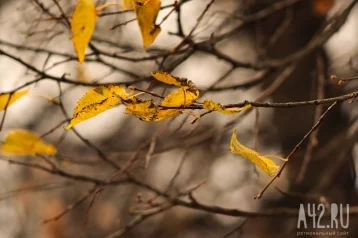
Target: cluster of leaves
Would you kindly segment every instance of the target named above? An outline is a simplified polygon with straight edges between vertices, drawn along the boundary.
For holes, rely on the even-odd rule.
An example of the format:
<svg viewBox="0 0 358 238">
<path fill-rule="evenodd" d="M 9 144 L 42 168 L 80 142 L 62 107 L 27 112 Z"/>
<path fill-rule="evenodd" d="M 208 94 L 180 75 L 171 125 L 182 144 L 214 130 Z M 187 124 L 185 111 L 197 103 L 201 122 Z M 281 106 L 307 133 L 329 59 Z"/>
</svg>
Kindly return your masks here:
<svg viewBox="0 0 358 238">
<path fill-rule="evenodd" d="M 66 128 L 67 130 L 71 128 L 75 125 L 91 118 L 119 104 L 122 104 L 126 106 L 126 113 L 131 114 L 143 121 L 150 122 L 156 122 L 182 114 L 184 109 L 190 109 L 189 105 L 198 104 L 202 104 L 202 109 L 205 109 L 209 111 L 216 111 L 223 114 L 234 114 L 249 109 L 252 105 L 247 105 L 243 107 L 226 108 L 222 105 L 208 99 L 201 103 L 196 102 L 200 93 L 195 84 L 189 80 L 173 76 L 166 72 L 153 72 L 152 76 L 157 80 L 168 85 L 172 85 L 178 87 L 178 89 L 164 97 L 154 94 L 157 97 L 162 99 L 160 103 L 155 104 L 153 99 L 144 100 L 140 98 L 141 95 L 146 94 L 153 94 L 144 90 L 138 90 L 142 92 L 134 95 L 135 88 L 129 86 L 130 92 L 121 86 L 117 85 L 113 85 L 99 86 L 89 90 L 78 102 L 73 114 L 72 119 Z M 188 112 L 198 118 L 193 112 Z"/>
<path fill-rule="evenodd" d="M 78 102 L 73 114 L 72 119 L 66 129 L 70 129 L 77 124 L 93 117 L 119 104 L 122 104 L 126 106 L 126 113 L 134 115 L 140 119 L 147 122 L 153 122 L 160 121 L 164 119 L 176 116 L 182 113 L 181 107 L 185 107 L 194 103 L 199 96 L 199 91 L 191 81 L 174 77 L 167 73 L 163 72 L 156 72 L 151 74 L 152 76 L 162 82 L 180 87 L 178 89 L 165 97 L 164 97 L 160 104 L 154 104 L 153 99 L 145 100 L 140 99 L 139 97 L 144 92 L 134 95 L 134 90 L 132 90 L 128 93 L 124 87 L 118 85 L 98 86 L 88 91 Z"/>
<path fill-rule="evenodd" d="M 85 58 L 85 53 L 90 41 L 96 26 L 97 16 L 97 11 L 101 10 L 110 4 L 106 4 L 103 6 L 95 7 L 94 0 L 79 0 L 73 14 L 71 24 L 72 40 L 80 63 L 83 63 Z M 147 47 L 152 44 L 162 29 L 155 24 L 161 5 L 161 0 L 125 0 L 120 3 L 121 8 L 124 10 L 135 10 L 138 23 L 141 31 L 144 47 Z"/>
<path fill-rule="evenodd" d="M 142 92 L 135 95 L 133 87 L 128 93 L 122 86 L 116 85 L 99 86 L 91 89 L 79 100 L 75 109 L 70 123 L 67 125 L 66 130 L 70 129 L 77 124 L 94 117 L 97 115 L 106 111 L 117 105 L 122 104 L 126 106 L 126 113 L 131 114 L 143 121 L 148 122 L 155 122 L 176 116 L 182 113 L 185 108 L 195 103 L 198 98 L 200 93 L 195 84 L 191 81 L 186 79 L 175 77 L 165 72 L 155 72 L 151 75 L 157 80 L 168 85 L 172 85 L 178 87 L 178 89 L 162 98 L 160 103 L 155 104 L 152 98 L 144 100 L 139 97 L 147 92 Z M 35 155 L 39 154 L 52 156 L 56 154 L 57 150 L 53 145 L 43 142 L 41 138 L 33 132 L 21 129 L 16 129 L 9 132 L 5 140 L 2 145 L 1 150 L 6 153 L 10 153 L 18 155 Z M 248 148 L 241 144 L 237 139 L 235 130 L 232 136 L 230 146 L 230 151 L 250 160 L 266 173 L 272 177 L 279 171 L 279 167 L 271 160 L 255 151 Z M 202 104 L 202 108 L 210 111 L 216 111 L 223 114 L 234 114 L 249 109 L 250 105 L 240 108 L 227 108 L 207 98 Z M 11 94 L 5 94 L 0 97 L 0 109 L 3 110 L 28 93 L 28 89 Z"/>
</svg>

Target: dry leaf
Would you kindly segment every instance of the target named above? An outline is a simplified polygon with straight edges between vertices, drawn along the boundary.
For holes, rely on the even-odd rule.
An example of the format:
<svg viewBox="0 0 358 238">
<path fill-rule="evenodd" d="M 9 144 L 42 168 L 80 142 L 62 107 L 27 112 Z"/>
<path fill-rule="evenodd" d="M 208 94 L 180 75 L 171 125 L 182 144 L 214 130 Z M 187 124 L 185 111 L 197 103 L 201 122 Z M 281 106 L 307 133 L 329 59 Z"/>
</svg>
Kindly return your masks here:
<svg viewBox="0 0 358 238">
<path fill-rule="evenodd" d="M 67 130 L 71 128 L 75 125 L 79 123 L 89 119 L 107 110 L 120 103 L 122 99 L 126 99 L 129 95 L 123 87 L 114 85 L 110 85 L 108 86 L 99 86 L 88 91 L 78 102 L 73 114 L 72 119 L 66 129 Z"/>
<path fill-rule="evenodd" d="M 171 85 L 180 86 L 178 87 L 185 86 L 194 87 L 195 85 L 190 81 L 186 79 L 172 76 L 172 75 L 166 72 L 152 72 L 152 76 L 157 80 L 166 84 Z"/>
<path fill-rule="evenodd" d="M 0 95 L 0 111 L 5 109 L 7 105 L 7 107 L 8 107 L 22 97 L 27 94 L 29 90 L 27 89 L 24 90 L 16 92 L 11 95 L 11 99 L 9 93 Z M 9 102 L 9 97 L 10 99 L 10 101 Z"/>
<path fill-rule="evenodd" d="M 235 129 L 232 135 L 230 145 L 230 151 L 236 154 L 240 155 L 245 158 L 248 159 L 255 164 L 262 170 L 267 174 L 270 176 L 275 176 L 278 172 L 280 168 L 280 166 L 276 165 L 272 160 L 266 157 L 251 149 L 246 147 L 240 143 L 237 139 L 236 133 L 236 129 Z"/>
<path fill-rule="evenodd" d="M 161 5 L 161 1 L 159 0 L 133 0 L 134 7 L 136 14 L 138 23 L 141 31 L 143 42 L 144 47 L 147 47 L 152 44 L 160 32 L 161 28 L 155 24 Z"/>
<path fill-rule="evenodd" d="M 135 115 L 138 118 L 143 121 L 150 122 L 155 122 L 163 120 L 177 115 L 181 113 L 180 112 L 179 110 L 163 109 L 158 108 L 153 102 L 152 100 L 141 101 L 137 99 L 134 102 L 130 100 L 126 100 L 124 103 L 126 104 L 126 113 Z"/>
<path fill-rule="evenodd" d="M 165 97 L 159 107 L 154 104 L 152 100 L 141 101 L 137 99 L 135 101 L 127 100 L 124 102 L 127 106 L 126 111 L 127 114 L 132 114 L 144 121 L 149 122 L 155 122 L 179 115 L 182 111 L 179 109 L 166 109 L 160 107 L 178 107 L 191 105 L 196 100 L 199 95 L 199 90 L 194 91 L 188 87 L 182 87 Z"/>
<path fill-rule="evenodd" d="M 39 136 L 32 132 L 27 130 L 20 129 L 16 129 L 9 132 L 6 137 L 4 142 L 1 147 L 1 150 L 6 153 L 14 154 L 19 155 L 34 155 L 38 154 L 49 155 L 56 155 L 57 151 L 56 147 L 51 144 L 45 143 Z"/>
<path fill-rule="evenodd" d="M 181 78 L 173 76 L 170 74 L 166 72 L 152 72 L 152 76 L 157 80 L 166 84 L 170 85 L 174 85 L 180 87 L 185 86 L 189 87 L 194 90 L 197 90 L 197 88 L 195 84 L 191 81 L 184 78 Z"/>
<path fill-rule="evenodd" d="M 162 72 L 155 72 L 151 74 L 159 81 L 172 85 L 180 86 L 180 88 L 168 95 L 164 98 L 159 106 L 155 105 L 152 100 L 148 100 L 144 101 L 136 100 L 137 101 L 129 100 L 125 101 L 127 108 L 126 113 L 135 115 L 135 116 L 144 121 L 151 122 L 161 121 L 161 120 L 176 116 L 182 113 L 179 107 L 182 107 L 188 106 L 195 102 L 195 101 L 199 96 L 199 91 L 196 87 L 192 82 L 185 79 L 176 78 L 168 73 Z M 167 109 L 163 107 L 178 107 L 177 109 Z"/>
<path fill-rule="evenodd" d="M 195 101 L 199 96 L 199 90 L 190 88 L 191 87 L 185 86 L 184 86 L 175 91 L 164 98 L 161 104 L 161 106 L 168 107 L 175 107 L 188 106 L 195 102 Z"/>
<path fill-rule="evenodd" d="M 79 0 L 77 4 L 74 12 L 72 18 L 71 24 L 72 40 L 80 63 L 84 63 L 85 54 L 86 50 L 91 38 L 96 25 L 96 20 L 97 18 L 95 5 L 93 0 Z"/>
<path fill-rule="evenodd" d="M 214 111 L 216 111 L 223 114 L 235 114 L 246 110 L 250 108 L 251 108 L 251 106 L 250 104 L 243 106 L 245 107 L 241 107 L 225 108 L 223 105 L 216 103 L 209 99 L 206 99 L 203 104 L 203 108 L 207 110 Z"/>
</svg>

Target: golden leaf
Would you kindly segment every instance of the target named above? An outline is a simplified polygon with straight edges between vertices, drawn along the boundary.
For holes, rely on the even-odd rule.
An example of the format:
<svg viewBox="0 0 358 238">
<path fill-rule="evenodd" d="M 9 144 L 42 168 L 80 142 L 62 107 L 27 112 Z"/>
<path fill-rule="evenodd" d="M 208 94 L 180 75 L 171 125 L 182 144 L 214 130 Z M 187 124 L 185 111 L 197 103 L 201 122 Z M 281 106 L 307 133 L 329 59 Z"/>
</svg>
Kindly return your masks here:
<svg viewBox="0 0 358 238">
<path fill-rule="evenodd" d="M 196 87 L 192 82 L 185 79 L 176 78 L 168 73 L 164 72 L 155 72 L 151 74 L 157 79 L 162 82 L 172 85 L 180 86 L 180 88 L 168 95 L 164 98 L 159 106 L 155 105 L 152 100 L 141 101 L 133 97 L 130 99 L 123 102 L 127 107 L 126 112 L 128 114 L 132 114 L 144 121 L 151 122 L 161 121 L 161 120 L 176 116 L 182 113 L 181 107 L 189 106 L 194 103 L 199 96 L 199 91 Z M 164 107 L 178 107 L 174 109 Z"/>
<path fill-rule="evenodd" d="M 216 103 L 209 99 L 206 99 L 203 104 L 203 108 L 207 110 L 214 111 L 216 111 L 223 114 L 235 114 L 246 110 L 250 108 L 251 108 L 251 106 L 250 104 L 243 106 L 245 107 L 241 107 L 225 108 L 223 105 Z"/>
<path fill-rule="evenodd" d="M 160 32 L 161 28 L 155 24 L 161 5 L 161 1 L 159 0 L 133 0 L 134 7 L 136 14 L 138 23 L 141 30 L 144 48 L 152 44 Z"/>
<path fill-rule="evenodd" d="M 168 110 L 159 108 L 154 104 L 152 100 L 141 101 L 137 99 L 135 101 L 127 100 L 124 102 L 126 105 L 126 113 L 135 115 L 138 118 L 143 121 L 150 122 L 155 122 L 163 120 L 177 115 L 181 113 L 180 112 L 179 110 L 168 109 Z"/>
<path fill-rule="evenodd" d="M 16 129 L 9 132 L 4 142 L 1 147 L 1 150 L 6 153 L 14 154 L 19 155 L 34 155 L 38 154 L 49 155 L 54 155 L 58 152 L 54 145 L 45 143 L 39 136 L 32 132 L 27 130 L 20 129 Z"/>
<path fill-rule="evenodd" d="M 186 106 L 190 105 L 195 102 L 195 101 L 199 96 L 199 90 L 195 89 L 197 90 L 191 88 L 187 86 L 184 86 L 175 91 L 164 98 L 161 104 L 161 106 L 168 107 L 177 107 Z"/>
<path fill-rule="evenodd" d="M 125 89 L 120 86 L 112 85 L 107 86 L 99 86 L 88 91 L 78 102 L 73 114 L 72 119 L 66 129 L 67 130 L 71 128 L 75 125 L 86 120 L 91 118 L 107 110 L 120 103 L 122 99 L 126 99 L 129 95 L 125 90 Z"/>
<path fill-rule="evenodd" d="M 77 4 L 74 12 L 72 18 L 71 24 L 72 40 L 80 63 L 84 63 L 85 54 L 86 50 L 91 38 L 96 25 L 96 20 L 97 18 L 95 5 L 93 0 L 79 0 Z"/>
<path fill-rule="evenodd" d="M 6 107 L 6 106 L 8 107 L 23 96 L 27 94 L 28 93 L 28 89 L 27 89 L 20 91 L 16 92 L 11 95 L 11 99 L 9 93 L 0 95 L 0 110 L 4 110 Z M 10 99 L 10 101 L 9 102 L 9 97 Z"/>
<path fill-rule="evenodd" d="M 278 172 L 280 168 L 280 166 L 276 165 L 272 160 L 266 157 L 251 149 L 246 147 L 239 142 L 236 135 L 236 128 L 233 132 L 231 139 L 230 146 L 230 151 L 236 154 L 240 155 L 245 158 L 248 159 L 255 164 L 262 170 L 267 174 L 270 176 L 275 176 Z"/>
<path fill-rule="evenodd" d="M 170 74 L 166 72 L 152 72 L 152 76 L 159 81 L 169 85 L 173 85 L 181 87 L 182 86 L 186 86 L 196 89 L 196 88 L 195 84 L 191 81 L 183 78 L 175 77 Z"/>
</svg>

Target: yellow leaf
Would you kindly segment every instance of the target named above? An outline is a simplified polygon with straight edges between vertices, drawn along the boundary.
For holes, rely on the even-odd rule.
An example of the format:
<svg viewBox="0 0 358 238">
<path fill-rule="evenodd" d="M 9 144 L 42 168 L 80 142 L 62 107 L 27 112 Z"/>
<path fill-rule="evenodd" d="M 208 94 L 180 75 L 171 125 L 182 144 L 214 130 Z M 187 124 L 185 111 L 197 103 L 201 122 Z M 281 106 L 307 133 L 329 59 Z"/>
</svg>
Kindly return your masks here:
<svg viewBox="0 0 358 238">
<path fill-rule="evenodd" d="M 161 121 L 161 120 L 176 116 L 182 113 L 179 107 L 187 106 L 192 105 L 199 96 L 199 91 L 194 84 L 190 81 L 172 76 L 168 73 L 162 72 L 155 72 L 151 74 L 157 79 L 162 82 L 172 85 L 180 86 L 180 88 L 168 95 L 164 98 L 159 106 L 155 105 L 152 100 L 141 101 L 136 99 L 134 102 L 133 97 L 129 100 L 125 100 L 124 103 L 127 107 L 126 112 L 128 114 L 132 114 L 144 121 L 151 122 Z M 177 109 L 167 109 L 164 107 L 178 107 Z"/>
<path fill-rule="evenodd" d="M 120 86 L 112 85 L 107 86 L 99 86 L 88 91 L 78 102 L 73 114 L 72 119 L 66 129 L 67 130 L 71 128 L 75 125 L 86 120 L 91 118 L 111 108 L 121 102 L 122 99 L 125 99 L 130 95 L 126 93 L 125 89 Z"/>
<path fill-rule="evenodd" d="M 96 25 L 96 18 L 97 20 L 95 4 L 93 0 L 79 0 L 77 4 L 74 12 L 72 18 L 71 24 L 72 40 L 80 63 L 83 63 L 84 61 L 86 49 L 89 43 Z"/>
<path fill-rule="evenodd" d="M 237 139 L 236 133 L 236 129 L 235 129 L 232 135 L 231 141 L 230 144 L 230 151 L 239 155 L 240 155 L 245 158 L 248 159 L 255 164 L 262 170 L 267 174 L 270 176 L 275 176 L 278 172 L 280 168 L 280 166 L 276 165 L 272 160 L 266 157 L 251 149 L 246 147 L 240 143 Z"/>
<path fill-rule="evenodd" d="M 124 103 L 126 104 L 126 113 L 128 114 L 132 114 L 134 115 L 141 120 L 148 122 L 155 122 L 175 116 L 181 113 L 179 110 L 168 109 L 168 110 L 159 108 L 154 104 L 152 100 L 141 101 L 139 100 L 132 101 L 127 99 Z"/>
<path fill-rule="evenodd" d="M 177 107 L 186 106 L 190 105 L 195 102 L 195 101 L 199 96 L 199 90 L 190 88 L 191 87 L 185 86 L 184 86 L 175 91 L 164 98 L 161 104 L 161 106 L 168 107 Z"/>
<path fill-rule="evenodd" d="M 132 114 L 139 118 L 141 120 L 149 122 L 149 121 L 153 121 L 153 119 L 155 116 L 158 110 L 158 108 L 154 105 L 152 100 L 148 100 L 144 101 L 137 100 L 133 101 L 131 99 L 129 103 L 128 101 L 125 102 L 126 106 L 126 114 Z"/>
<path fill-rule="evenodd" d="M 170 74 L 166 72 L 152 72 L 152 76 L 159 81 L 169 85 L 173 85 L 181 87 L 182 86 L 186 86 L 196 89 L 196 88 L 195 84 L 191 81 L 183 78 L 175 77 Z"/>
<path fill-rule="evenodd" d="M 144 48 L 152 44 L 162 29 L 154 23 L 156 23 L 156 19 L 160 9 L 161 5 L 161 1 L 159 0 L 133 0 L 134 10 L 135 8 L 138 23 L 141 30 Z"/>
<path fill-rule="evenodd" d="M 156 115 L 153 119 L 153 121 L 159 121 L 169 118 L 174 117 L 182 113 L 180 110 L 168 109 L 159 109 Z"/>
<path fill-rule="evenodd" d="M 223 105 L 216 103 L 209 99 L 206 99 L 203 104 L 203 108 L 207 110 L 214 111 L 216 111 L 223 114 L 235 114 L 248 109 L 252 107 L 251 106 L 250 104 L 243 106 L 245 107 L 241 107 L 225 108 Z"/>
<path fill-rule="evenodd" d="M 194 103 L 199 96 L 199 91 L 194 84 L 190 81 L 172 76 L 168 73 L 164 72 L 153 72 L 152 75 L 160 81 L 171 85 L 175 85 L 181 87 L 164 98 L 159 106 L 155 105 L 152 100 L 142 101 L 134 97 L 128 100 L 124 100 L 123 103 L 127 106 L 126 113 L 128 114 L 132 114 L 144 121 L 151 122 L 160 121 L 164 119 L 176 116 L 182 113 L 179 107 L 182 107 L 188 106 Z M 164 107 L 177 107 L 179 108 L 174 109 L 166 108 Z"/>
<path fill-rule="evenodd" d="M 38 154 L 47 155 L 54 155 L 58 152 L 54 145 L 45 143 L 39 136 L 32 132 L 27 130 L 20 129 L 16 129 L 9 132 L 4 142 L 1 147 L 1 150 L 6 153 L 14 154 L 19 155 L 34 155 Z"/>
<path fill-rule="evenodd" d="M 19 99 L 23 96 L 27 94 L 28 93 L 28 89 L 27 89 L 20 91 L 16 92 L 11 95 L 11 99 L 9 93 L 0 95 L 0 110 L 4 110 L 6 107 L 6 105 L 9 106 Z M 10 99 L 10 101 L 9 102 L 9 97 Z"/>
</svg>

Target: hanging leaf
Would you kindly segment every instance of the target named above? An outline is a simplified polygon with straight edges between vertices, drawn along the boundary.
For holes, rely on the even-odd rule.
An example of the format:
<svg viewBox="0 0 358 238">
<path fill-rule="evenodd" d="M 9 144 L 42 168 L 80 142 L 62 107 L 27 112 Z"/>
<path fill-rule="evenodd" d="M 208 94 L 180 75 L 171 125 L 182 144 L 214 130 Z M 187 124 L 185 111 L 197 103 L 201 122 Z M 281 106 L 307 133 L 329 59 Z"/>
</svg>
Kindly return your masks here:
<svg viewBox="0 0 358 238">
<path fill-rule="evenodd" d="M 91 38 L 96 25 L 96 21 L 97 17 L 96 14 L 96 10 L 94 0 L 79 0 L 77 4 L 74 12 L 72 18 L 71 24 L 72 40 L 80 63 L 84 63 L 85 54 L 86 50 Z"/>
<path fill-rule="evenodd" d="M 122 99 L 126 99 L 130 94 L 128 94 L 123 87 L 114 85 L 110 85 L 108 86 L 99 86 L 88 91 L 78 102 L 73 114 L 72 119 L 66 129 L 67 130 L 71 128 L 75 125 L 79 123 L 89 119 L 109 109 L 120 103 Z"/>
<path fill-rule="evenodd" d="M 133 0 L 133 3 L 136 14 L 137 20 L 141 31 L 143 42 L 144 47 L 147 47 L 152 44 L 160 32 L 161 28 L 155 24 L 161 5 L 161 1 L 159 0 Z"/>
<path fill-rule="evenodd" d="M 9 93 L 0 95 L 0 111 L 5 109 L 7 104 L 8 107 L 22 97 L 28 93 L 28 89 L 27 89 L 20 91 L 16 92 L 11 95 L 11 99 Z M 10 99 L 10 101 L 9 102 L 9 97 Z"/>
<path fill-rule="evenodd" d="M 236 129 L 235 129 L 232 135 L 230 145 L 230 151 L 243 157 L 250 160 L 251 162 L 255 164 L 262 170 L 267 174 L 270 176 L 275 176 L 278 172 L 280 168 L 281 167 L 277 165 L 270 159 L 249 148 L 246 147 L 239 142 L 236 135 Z"/>
<path fill-rule="evenodd" d="M 214 111 L 216 111 L 223 114 L 235 114 L 246 110 L 250 108 L 251 108 L 251 106 L 250 104 L 243 106 L 245 107 L 241 107 L 225 108 L 223 105 L 216 103 L 209 99 L 206 99 L 203 104 L 203 108 L 207 110 Z"/>
<path fill-rule="evenodd" d="M 58 152 L 54 145 L 45 143 L 39 136 L 32 132 L 27 130 L 19 129 L 14 129 L 8 133 L 6 138 L 4 142 L 1 147 L 1 150 L 6 153 L 18 155 L 34 155 L 38 154 L 47 155 L 54 155 Z"/>
</svg>

